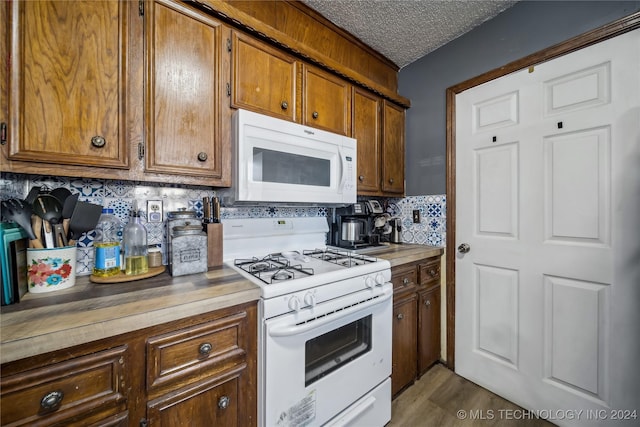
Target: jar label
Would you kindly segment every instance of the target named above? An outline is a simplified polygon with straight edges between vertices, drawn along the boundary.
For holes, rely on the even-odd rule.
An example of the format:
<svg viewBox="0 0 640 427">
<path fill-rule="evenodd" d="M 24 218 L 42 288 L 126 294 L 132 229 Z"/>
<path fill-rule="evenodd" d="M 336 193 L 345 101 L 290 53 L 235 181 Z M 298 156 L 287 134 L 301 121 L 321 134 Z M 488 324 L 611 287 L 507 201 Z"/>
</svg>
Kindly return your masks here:
<svg viewBox="0 0 640 427">
<path fill-rule="evenodd" d="M 193 262 L 198 261 L 201 259 L 200 250 L 197 248 L 192 248 L 188 249 L 182 250 L 180 252 L 180 261 L 183 262 Z"/>
<path fill-rule="evenodd" d="M 94 264 L 96 268 L 101 269 L 108 269 L 116 267 L 120 267 L 120 245 L 115 245 L 113 246 L 96 246 L 95 251 L 95 257 Z"/>
</svg>

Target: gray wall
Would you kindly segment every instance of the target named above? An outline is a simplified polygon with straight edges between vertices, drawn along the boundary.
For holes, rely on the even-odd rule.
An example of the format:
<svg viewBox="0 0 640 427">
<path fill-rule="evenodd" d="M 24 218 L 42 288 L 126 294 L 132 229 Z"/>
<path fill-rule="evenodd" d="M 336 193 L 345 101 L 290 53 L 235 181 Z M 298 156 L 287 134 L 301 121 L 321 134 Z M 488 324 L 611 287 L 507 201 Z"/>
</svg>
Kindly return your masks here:
<svg viewBox="0 0 640 427">
<path fill-rule="evenodd" d="M 399 74 L 399 93 L 411 100 L 411 107 L 406 114 L 406 192 L 407 196 L 445 194 L 446 182 L 445 152 L 446 148 L 446 109 L 445 90 L 449 87 L 503 65 L 640 10 L 640 1 L 539 1 L 523 0 L 489 21 L 402 69 Z"/>
</svg>

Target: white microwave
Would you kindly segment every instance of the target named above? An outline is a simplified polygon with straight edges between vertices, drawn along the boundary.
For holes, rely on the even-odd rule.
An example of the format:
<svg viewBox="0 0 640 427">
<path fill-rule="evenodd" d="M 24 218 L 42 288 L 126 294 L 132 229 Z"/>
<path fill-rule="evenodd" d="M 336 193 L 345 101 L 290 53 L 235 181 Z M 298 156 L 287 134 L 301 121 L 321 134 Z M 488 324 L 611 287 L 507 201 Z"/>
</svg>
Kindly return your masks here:
<svg viewBox="0 0 640 427">
<path fill-rule="evenodd" d="M 234 184 L 236 202 L 273 202 L 327 204 L 350 204 L 356 202 L 357 149 L 356 151 L 356 139 L 241 109 L 233 113 L 233 130 L 235 151 Z"/>
</svg>

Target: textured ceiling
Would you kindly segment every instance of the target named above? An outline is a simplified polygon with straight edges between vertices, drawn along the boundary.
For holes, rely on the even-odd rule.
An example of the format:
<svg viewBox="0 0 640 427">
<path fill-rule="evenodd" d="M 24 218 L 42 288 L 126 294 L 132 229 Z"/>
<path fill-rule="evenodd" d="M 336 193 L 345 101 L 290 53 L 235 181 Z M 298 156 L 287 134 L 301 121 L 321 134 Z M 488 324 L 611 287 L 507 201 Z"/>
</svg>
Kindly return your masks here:
<svg viewBox="0 0 640 427">
<path fill-rule="evenodd" d="M 352 34 L 402 68 L 486 21 L 515 4 L 518 0 L 301 0 L 306 4 L 340 27 Z"/>
</svg>

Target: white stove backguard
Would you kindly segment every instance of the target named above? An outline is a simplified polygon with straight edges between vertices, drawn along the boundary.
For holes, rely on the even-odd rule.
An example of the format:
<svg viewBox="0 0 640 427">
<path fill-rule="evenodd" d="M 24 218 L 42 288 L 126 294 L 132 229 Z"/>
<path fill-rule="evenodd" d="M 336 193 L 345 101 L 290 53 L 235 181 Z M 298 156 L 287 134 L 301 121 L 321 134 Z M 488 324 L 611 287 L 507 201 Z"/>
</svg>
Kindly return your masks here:
<svg viewBox="0 0 640 427">
<path fill-rule="evenodd" d="M 305 249 L 322 248 L 326 246 L 326 239 L 329 229 L 327 219 L 322 217 L 296 217 L 294 218 L 266 218 L 226 219 L 223 223 L 223 261 L 232 264 L 234 259 L 240 258 L 261 257 L 271 253 L 286 251 L 301 251 Z"/>
</svg>

